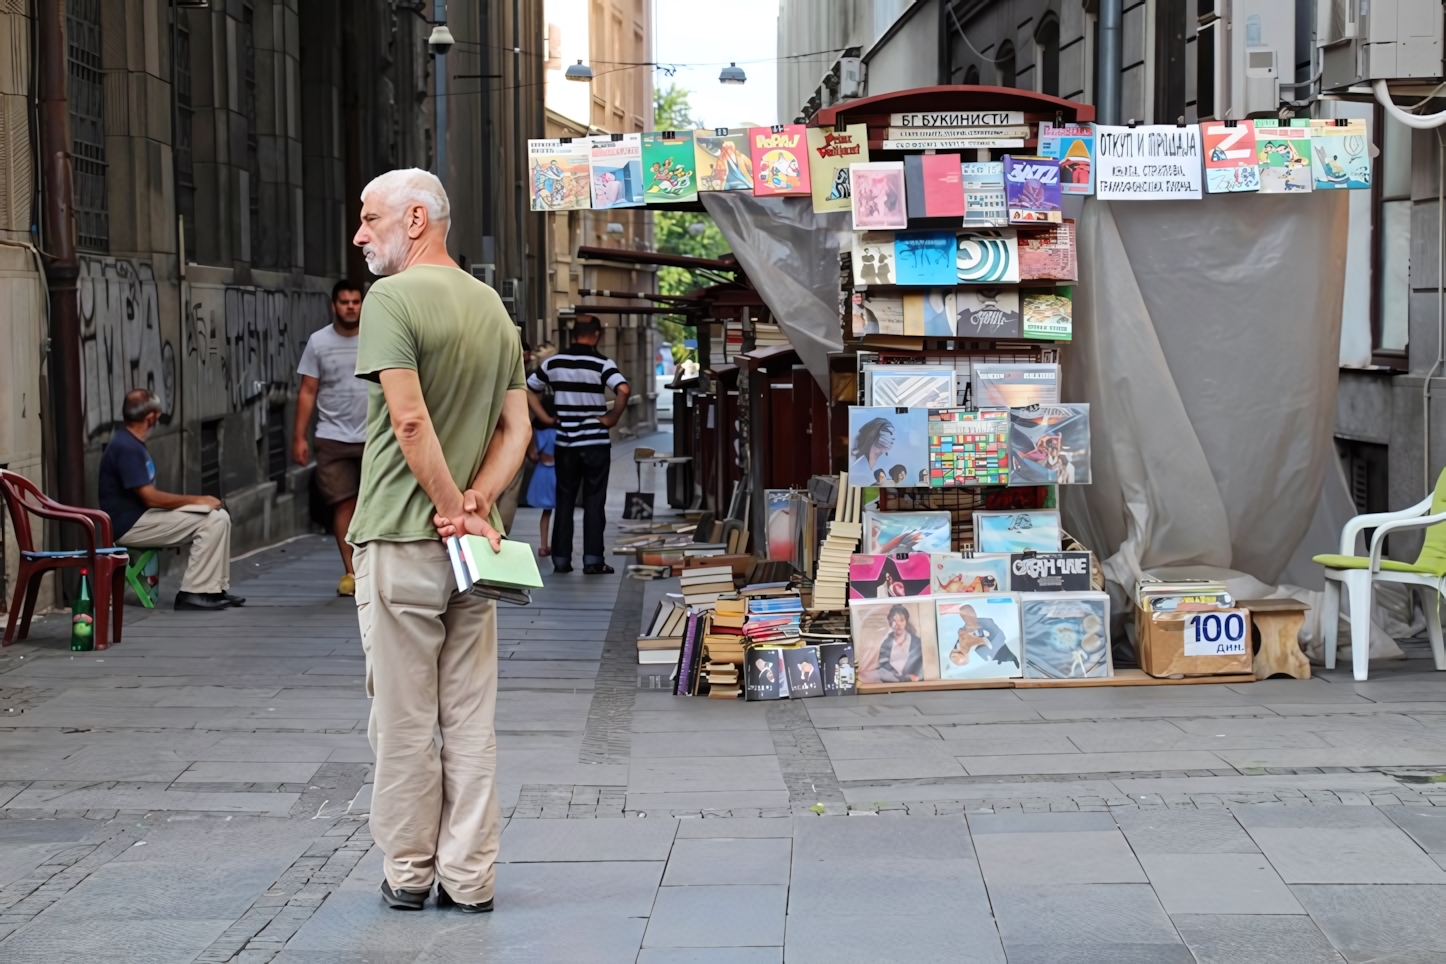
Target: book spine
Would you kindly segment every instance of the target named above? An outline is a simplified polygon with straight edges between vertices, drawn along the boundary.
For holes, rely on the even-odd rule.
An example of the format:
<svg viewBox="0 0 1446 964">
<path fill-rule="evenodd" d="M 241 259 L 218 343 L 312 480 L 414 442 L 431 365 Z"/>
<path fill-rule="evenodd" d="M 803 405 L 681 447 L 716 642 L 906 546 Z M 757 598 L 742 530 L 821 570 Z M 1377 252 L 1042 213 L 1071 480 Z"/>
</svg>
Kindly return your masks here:
<svg viewBox="0 0 1446 964">
<path fill-rule="evenodd" d="M 464 569 L 469 585 L 477 583 L 479 577 L 479 569 L 476 563 L 469 540 L 461 537 L 457 537 L 464 563 Z"/>
<path fill-rule="evenodd" d="M 460 548 L 460 541 L 456 536 L 446 539 L 446 546 L 453 571 L 458 593 L 464 594 L 470 591 L 471 583 L 466 580 Z"/>
<path fill-rule="evenodd" d="M 674 680 L 674 687 L 673 692 L 675 696 L 687 695 L 687 668 L 691 665 L 693 650 L 697 646 L 698 624 L 699 620 L 697 615 L 691 613 L 687 619 Z"/>
</svg>

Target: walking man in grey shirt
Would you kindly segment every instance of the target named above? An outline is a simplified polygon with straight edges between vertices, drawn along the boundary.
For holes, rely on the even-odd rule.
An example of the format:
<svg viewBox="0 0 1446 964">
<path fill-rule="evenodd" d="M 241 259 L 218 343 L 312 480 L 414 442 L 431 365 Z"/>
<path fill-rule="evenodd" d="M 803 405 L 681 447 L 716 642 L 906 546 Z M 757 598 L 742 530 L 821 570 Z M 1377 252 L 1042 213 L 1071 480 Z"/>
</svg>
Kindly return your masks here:
<svg viewBox="0 0 1446 964">
<path fill-rule="evenodd" d="M 355 375 L 363 291 L 358 284 L 345 279 L 335 284 L 332 295 L 333 323 L 311 334 L 297 368 L 301 378 L 294 425 L 292 455 L 297 464 L 306 465 L 311 460 L 306 435 L 314 409 L 319 416 L 315 433 L 315 487 L 331 511 L 333 531 L 346 569 L 338 585 L 338 596 L 355 596 L 353 548 L 345 539 L 357 503 L 366 430 L 368 383 Z"/>
</svg>

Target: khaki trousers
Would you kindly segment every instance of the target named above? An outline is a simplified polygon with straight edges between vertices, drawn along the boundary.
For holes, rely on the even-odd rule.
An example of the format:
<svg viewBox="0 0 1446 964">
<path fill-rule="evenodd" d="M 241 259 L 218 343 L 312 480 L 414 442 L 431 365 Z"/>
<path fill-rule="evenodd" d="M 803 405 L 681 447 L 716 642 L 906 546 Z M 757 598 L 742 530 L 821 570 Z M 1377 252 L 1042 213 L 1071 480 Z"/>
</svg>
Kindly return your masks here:
<svg viewBox="0 0 1446 964">
<path fill-rule="evenodd" d="M 189 593 L 218 593 L 230 588 L 229 560 L 231 523 L 227 510 L 218 509 L 205 513 L 151 508 L 117 541 L 123 546 L 139 548 L 173 546 L 190 543 L 189 559 L 180 589 Z"/>
<path fill-rule="evenodd" d="M 395 543 L 375 541 L 355 547 L 356 600 L 366 664 L 367 693 L 373 700 L 368 732 L 376 760 L 369 829 L 385 856 L 385 876 L 393 889 L 426 890 L 437 879 L 458 903 L 476 903 L 492 899 L 501 822 L 495 783 L 496 764 L 495 713 L 498 668 L 495 602 L 458 593 L 448 555 L 441 541 Z M 440 729 L 442 745 L 439 750 L 433 735 Z"/>
</svg>

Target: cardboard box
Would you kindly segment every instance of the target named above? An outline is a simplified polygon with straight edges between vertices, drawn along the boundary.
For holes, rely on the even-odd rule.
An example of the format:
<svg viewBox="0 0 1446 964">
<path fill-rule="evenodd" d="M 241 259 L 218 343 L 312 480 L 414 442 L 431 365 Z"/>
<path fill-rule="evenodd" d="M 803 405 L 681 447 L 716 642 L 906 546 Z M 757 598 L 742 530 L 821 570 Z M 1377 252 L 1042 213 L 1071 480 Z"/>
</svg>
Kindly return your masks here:
<svg viewBox="0 0 1446 964">
<path fill-rule="evenodd" d="M 1195 612 L 1147 613 L 1137 606 L 1135 612 L 1139 665 L 1145 673 L 1160 678 L 1182 676 L 1253 675 L 1253 650 L 1250 613 L 1240 611 L 1244 620 L 1244 652 L 1232 655 L 1185 656 L 1185 632 L 1188 619 L 1204 614 Z"/>
</svg>

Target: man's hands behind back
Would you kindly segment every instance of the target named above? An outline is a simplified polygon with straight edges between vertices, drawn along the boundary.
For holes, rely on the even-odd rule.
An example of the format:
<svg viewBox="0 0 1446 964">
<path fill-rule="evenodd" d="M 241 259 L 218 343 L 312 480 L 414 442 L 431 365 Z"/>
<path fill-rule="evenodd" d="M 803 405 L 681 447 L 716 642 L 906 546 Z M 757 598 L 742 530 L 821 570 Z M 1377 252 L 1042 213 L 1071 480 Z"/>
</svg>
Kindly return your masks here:
<svg viewBox="0 0 1446 964">
<path fill-rule="evenodd" d="M 472 489 L 468 489 L 463 494 L 462 514 L 452 519 L 439 512 L 434 517 L 434 524 L 441 538 L 470 534 L 486 538 L 495 552 L 500 552 L 500 543 L 503 536 L 488 522 L 488 514 L 490 510 L 479 493 Z"/>
</svg>

